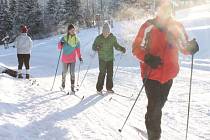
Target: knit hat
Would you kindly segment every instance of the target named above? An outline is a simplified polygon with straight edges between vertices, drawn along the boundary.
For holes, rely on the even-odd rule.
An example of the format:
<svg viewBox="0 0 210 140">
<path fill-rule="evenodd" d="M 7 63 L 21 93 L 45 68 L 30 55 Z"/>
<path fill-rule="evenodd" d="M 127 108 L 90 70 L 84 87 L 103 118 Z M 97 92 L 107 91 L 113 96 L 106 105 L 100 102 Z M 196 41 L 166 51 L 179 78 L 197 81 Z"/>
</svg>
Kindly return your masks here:
<svg viewBox="0 0 210 140">
<path fill-rule="evenodd" d="M 110 33 L 111 31 L 111 30 L 108 23 L 104 23 L 102 31 L 102 33 Z"/>
<path fill-rule="evenodd" d="M 75 28 L 73 24 L 69 24 L 68 27 L 68 31 L 74 28 Z"/>
<path fill-rule="evenodd" d="M 27 26 L 23 25 L 21 25 L 20 28 L 21 33 L 27 33 L 28 31 L 28 30 Z"/>
</svg>

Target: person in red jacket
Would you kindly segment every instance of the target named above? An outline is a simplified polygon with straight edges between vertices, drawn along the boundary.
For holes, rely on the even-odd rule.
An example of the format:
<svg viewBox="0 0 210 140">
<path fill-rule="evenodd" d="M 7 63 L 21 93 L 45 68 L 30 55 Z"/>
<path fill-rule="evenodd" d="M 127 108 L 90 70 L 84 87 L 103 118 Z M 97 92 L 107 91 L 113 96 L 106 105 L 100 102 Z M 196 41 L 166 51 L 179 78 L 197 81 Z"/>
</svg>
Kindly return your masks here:
<svg viewBox="0 0 210 140">
<path fill-rule="evenodd" d="M 170 1 L 162 0 L 159 4 L 156 17 L 153 19 L 147 20 L 141 27 L 133 43 L 133 47 L 132 49 L 133 55 L 137 57 L 140 62 L 141 70 L 141 74 L 145 87 L 145 91 L 148 99 L 148 103 L 147 110 L 145 117 L 145 123 L 148 135 L 148 140 L 159 140 L 161 136 L 161 123 L 162 109 L 166 101 L 171 87 L 173 82 L 173 78 L 175 78 L 179 72 L 178 55 L 179 50 L 185 54 L 195 54 L 198 50 L 198 46 L 196 40 L 189 41 L 183 25 L 177 21 L 172 17 L 172 7 Z M 186 45 L 190 43 L 192 45 Z"/>
</svg>

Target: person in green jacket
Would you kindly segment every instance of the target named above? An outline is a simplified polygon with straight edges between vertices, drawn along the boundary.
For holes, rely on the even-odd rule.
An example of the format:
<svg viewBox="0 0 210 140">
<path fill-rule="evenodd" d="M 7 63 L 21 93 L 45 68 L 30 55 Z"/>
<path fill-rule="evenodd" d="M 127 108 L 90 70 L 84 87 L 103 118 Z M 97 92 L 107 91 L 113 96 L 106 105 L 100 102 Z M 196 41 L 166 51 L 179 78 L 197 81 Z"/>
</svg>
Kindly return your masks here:
<svg viewBox="0 0 210 140">
<path fill-rule="evenodd" d="M 113 89 L 113 70 L 114 52 L 114 48 L 119 51 L 123 52 L 124 54 L 126 51 L 126 49 L 120 45 L 119 45 L 115 36 L 111 33 L 109 24 L 107 23 L 106 22 L 103 26 L 102 32 L 103 33 L 96 37 L 96 38 L 92 47 L 93 50 L 98 52 L 99 62 L 99 74 L 97 83 L 96 87 L 98 94 L 102 94 L 102 91 L 104 83 L 105 76 L 107 75 L 106 84 L 106 88 L 108 93 L 114 93 Z"/>
</svg>

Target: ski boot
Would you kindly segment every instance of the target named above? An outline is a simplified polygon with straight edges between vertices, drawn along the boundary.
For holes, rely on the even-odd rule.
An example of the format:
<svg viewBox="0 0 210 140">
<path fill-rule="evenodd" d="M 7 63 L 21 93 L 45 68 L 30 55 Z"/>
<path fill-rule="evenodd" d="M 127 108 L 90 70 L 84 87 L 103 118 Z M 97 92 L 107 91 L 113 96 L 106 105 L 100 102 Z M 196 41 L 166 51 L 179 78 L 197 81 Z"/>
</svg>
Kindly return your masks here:
<svg viewBox="0 0 210 140">
<path fill-rule="evenodd" d="M 74 86 L 71 86 L 71 90 L 72 94 L 75 94 Z"/>
<path fill-rule="evenodd" d="M 62 92 L 65 88 L 65 78 L 62 77 L 62 83 L 60 89 Z"/>
<path fill-rule="evenodd" d="M 71 80 L 71 90 L 72 94 L 75 94 L 75 91 L 74 86 L 75 80 Z"/>
<path fill-rule="evenodd" d="M 97 94 L 102 95 L 103 95 L 102 89 L 101 91 L 97 91 Z"/>
<path fill-rule="evenodd" d="M 107 90 L 107 93 L 110 94 L 114 94 L 115 93 L 114 90 L 110 89 L 111 90 Z"/>
<path fill-rule="evenodd" d="M 22 74 L 18 74 L 18 78 L 20 79 L 24 79 L 23 78 Z"/>
<path fill-rule="evenodd" d="M 30 74 L 26 74 L 26 79 L 29 79 L 30 78 Z"/>
<path fill-rule="evenodd" d="M 60 88 L 62 92 L 65 88 L 65 82 L 62 81 L 61 87 Z"/>
</svg>

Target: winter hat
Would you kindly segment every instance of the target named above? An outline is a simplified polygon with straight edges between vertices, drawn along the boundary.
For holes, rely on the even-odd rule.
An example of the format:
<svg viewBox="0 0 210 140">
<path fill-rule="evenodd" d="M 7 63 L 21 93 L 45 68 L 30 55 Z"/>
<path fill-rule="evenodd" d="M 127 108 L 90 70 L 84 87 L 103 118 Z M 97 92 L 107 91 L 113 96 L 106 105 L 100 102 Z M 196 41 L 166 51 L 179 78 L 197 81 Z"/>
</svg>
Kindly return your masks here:
<svg viewBox="0 0 210 140">
<path fill-rule="evenodd" d="M 102 33 L 110 33 L 111 31 L 111 30 L 108 23 L 104 23 L 102 31 Z"/>
<path fill-rule="evenodd" d="M 68 31 L 76 27 L 72 24 L 69 24 L 68 27 Z"/>
<path fill-rule="evenodd" d="M 28 31 L 28 30 L 27 26 L 23 25 L 21 25 L 20 28 L 21 33 L 27 33 Z"/>
</svg>

